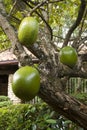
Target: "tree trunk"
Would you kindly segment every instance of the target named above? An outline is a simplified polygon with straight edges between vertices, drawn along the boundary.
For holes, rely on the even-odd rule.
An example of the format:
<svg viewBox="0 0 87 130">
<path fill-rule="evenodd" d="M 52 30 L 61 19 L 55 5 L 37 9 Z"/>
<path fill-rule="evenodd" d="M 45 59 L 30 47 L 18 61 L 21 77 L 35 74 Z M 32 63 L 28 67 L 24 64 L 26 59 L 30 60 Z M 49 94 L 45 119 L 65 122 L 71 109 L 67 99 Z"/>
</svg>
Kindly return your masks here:
<svg viewBox="0 0 87 130">
<path fill-rule="evenodd" d="M 64 78 L 59 78 L 59 75 L 57 75 L 63 71 L 61 70 L 60 72 L 59 69 L 60 68 L 62 67 L 57 67 L 54 65 L 51 69 L 50 65 L 47 68 L 48 63 L 47 61 L 44 66 L 46 67 L 45 69 L 44 67 L 44 72 L 45 73 L 41 72 L 41 86 L 39 94 L 40 97 L 52 107 L 55 111 L 71 120 L 83 128 L 87 130 L 87 106 L 79 101 L 80 100 L 77 100 L 73 97 L 67 94 L 66 94 L 65 90 L 67 81 L 67 76 L 64 80 Z M 42 68 L 41 65 L 40 67 Z M 41 71 L 43 71 L 42 69 Z M 52 63 L 51 64 L 52 66 Z"/>
<path fill-rule="evenodd" d="M 57 89 L 57 91 L 54 84 L 49 83 L 49 79 L 47 77 L 47 81 L 42 82 L 41 88 L 39 94 L 40 97 L 46 102 L 57 112 L 61 114 L 74 122 L 83 128 L 87 130 L 87 106 L 80 102 L 74 98 L 66 94 L 62 91 Z M 59 84 L 60 86 L 61 84 L 61 83 L 59 80 L 56 85 L 57 88 Z"/>
</svg>

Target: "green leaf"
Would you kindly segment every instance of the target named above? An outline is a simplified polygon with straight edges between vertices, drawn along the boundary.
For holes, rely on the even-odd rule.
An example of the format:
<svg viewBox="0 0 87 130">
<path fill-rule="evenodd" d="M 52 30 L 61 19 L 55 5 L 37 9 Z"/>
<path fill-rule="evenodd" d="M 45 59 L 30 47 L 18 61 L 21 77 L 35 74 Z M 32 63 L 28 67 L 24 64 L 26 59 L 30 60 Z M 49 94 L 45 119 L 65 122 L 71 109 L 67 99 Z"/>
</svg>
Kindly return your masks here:
<svg viewBox="0 0 87 130">
<path fill-rule="evenodd" d="M 73 122 L 69 120 L 68 120 L 67 120 L 63 123 L 65 124 L 69 124 Z"/>
<path fill-rule="evenodd" d="M 34 107 L 32 107 L 31 111 L 33 114 L 36 110 L 36 108 Z"/>
<path fill-rule="evenodd" d="M 47 130 L 53 130 L 51 128 L 47 128 Z"/>
<path fill-rule="evenodd" d="M 37 128 L 36 124 L 33 124 L 32 126 L 32 130 L 36 130 Z"/>
<path fill-rule="evenodd" d="M 52 124 L 56 124 L 56 120 L 52 119 L 48 119 L 47 118 L 46 123 Z"/>
</svg>

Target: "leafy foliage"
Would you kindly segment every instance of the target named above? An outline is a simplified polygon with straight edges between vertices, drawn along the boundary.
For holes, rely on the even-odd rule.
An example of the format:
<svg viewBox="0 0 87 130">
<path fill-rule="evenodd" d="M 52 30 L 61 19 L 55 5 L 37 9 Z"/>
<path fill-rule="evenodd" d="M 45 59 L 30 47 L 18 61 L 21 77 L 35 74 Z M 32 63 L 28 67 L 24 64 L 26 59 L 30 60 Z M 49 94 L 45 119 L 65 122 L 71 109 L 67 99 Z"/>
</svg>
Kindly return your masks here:
<svg viewBox="0 0 87 130">
<path fill-rule="evenodd" d="M 10 101 L 2 101 L 4 102 L 0 102 L 0 108 L 10 106 L 8 105 L 12 105 L 12 102 Z"/>
<path fill-rule="evenodd" d="M 10 106 L 8 105 L 12 105 L 12 103 L 8 97 L 6 96 L 0 96 L 0 108 Z"/>
<path fill-rule="evenodd" d="M 52 27 L 54 34 L 55 35 L 59 37 L 64 37 L 67 31 L 72 24 L 75 20 L 77 16 L 80 3 L 80 1 L 78 0 L 68 0 L 64 2 L 56 2 L 53 4 L 49 4 L 49 6 L 45 5 L 42 7 L 46 10 L 48 10 L 49 14 L 49 18 L 48 22 L 51 27 Z M 14 9 L 14 4 L 12 0 L 4 0 L 5 5 L 6 9 L 7 12 L 9 16 L 9 20 L 11 21 L 12 25 L 16 27 L 17 29 L 19 24 L 19 23 L 23 18 L 24 17 L 28 15 L 30 10 L 28 5 L 25 6 L 24 2 L 22 5 L 22 3 L 23 1 L 20 2 L 19 0 L 18 4 L 17 4 Z M 40 21 L 40 25 L 43 25 L 43 21 L 41 21 L 37 16 L 36 14 L 35 17 L 37 17 L 38 21 L 39 19 Z M 32 1 L 35 2 L 35 1 L 36 0 Z M 31 3 L 30 5 L 32 6 Z"/>
<path fill-rule="evenodd" d="M 0 95 L 0 102 L 7 101 L 11 100 L 6 96 L 2 95 L 1 97 Z"/>
<path fill-rule="evenodd" d="M 10 47 L 11 45 L 11 44 L 8 38 L 4 32 L 3 31 L 1 27 L 0 29 L 0 51 L 4 50 Z"/>
<path fill-rule="evenodd" d="M 77 93 L 72 95 L 74 96 L 74 97 L 82 102 L 87 105 L 87 93 Z"/>
<path fill-rule="evenodd" d="M 14 105 L 10 105 L 6 107 L 0 108 L 0 129 L 5 130 L 5 129 L 8 130 L 38 130 L 66 130 L 71 129 L 69 130 L 74 130 L 74 128 L 80 128 L 77 126 L 69 120 L 67 120 L 57 113 L 50 108 L 47 104 L 40 100 L 39 101 L 39 102 L 35 104 L 22 104 Z"/>
</svg>

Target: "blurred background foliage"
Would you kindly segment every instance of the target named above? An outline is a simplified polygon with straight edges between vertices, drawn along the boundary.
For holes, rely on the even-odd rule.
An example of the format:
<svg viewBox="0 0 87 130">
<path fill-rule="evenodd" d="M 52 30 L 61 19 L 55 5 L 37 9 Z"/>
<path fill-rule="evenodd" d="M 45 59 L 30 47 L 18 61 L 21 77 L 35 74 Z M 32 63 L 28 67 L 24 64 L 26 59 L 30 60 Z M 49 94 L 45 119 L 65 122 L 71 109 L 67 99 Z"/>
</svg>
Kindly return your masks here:
<svg viewBox="0 0 87 130">
<path fill-rule="evenodd" d="M 33 104 L 28 103 L 22 104 L 12 105 L 12 103 L 11 103 L 6 106 L 6 102 L 7 102 L 7 104 L 9 99 L 4 96 L 1 96 L 0 99 L 0 129 L 3 130 L 34 130 L 83 130 L 83 129 L 79 127 L 74 123 L 67 119 L 63 117 L 57 113 L 44 102 L 39 98 L 38 97 L 38 102 L 37 102 Z M 1 106 L 1 102 L 3 102 L 3 106 Z"/>
</svg>

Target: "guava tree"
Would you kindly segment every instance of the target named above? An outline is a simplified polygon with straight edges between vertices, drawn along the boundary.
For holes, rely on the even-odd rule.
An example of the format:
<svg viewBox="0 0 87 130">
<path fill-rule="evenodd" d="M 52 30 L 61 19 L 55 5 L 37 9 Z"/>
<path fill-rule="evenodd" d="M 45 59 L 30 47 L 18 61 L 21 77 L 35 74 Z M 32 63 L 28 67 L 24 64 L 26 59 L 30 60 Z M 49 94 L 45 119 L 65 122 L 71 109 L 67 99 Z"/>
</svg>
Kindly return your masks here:
<svg viewBox="0 0 87 130">
<path fill-rule="evenodd" d="M 85 46 L 86 48 L 87 42 L 86 43 L 87 38 L 86 34 L 87 30 L 86 28 L 87 20 L 87 6 L 86 8 L 87 1 L 85 0 L 66 0 L 68 1 L 60 0 L 7 0 L 1 0 L 0 3 L 0 25 L 3 30 L 6 34 L 11 42 L 12 43 L 13 53 L 17 56 L 18 60 L 22 66 L 29 65 L 33 65 L 33 61 L 31 55 L 26 54 L 23 47 L 19 42 L 17 36 L 17 30 L 20 22 L 23 17 L 30 16 L 30 15 L 36 17 L 40 24 L 38 40 L 32 45 L 26 48 L 30 51 L 30 52 L 34 54 L 38 60 L 38 64 L 39 64 L 38 68 L 40 73 L 41 80 L 41 84 L 39 93 L 38 95 L 46 102 L 56 111 L 74 122 L 85 129 L 86 130 L 87 128 L 87 106 L 78 100 L 66 93 L 66 84 L 68 80 L 72 77 L 76 77 L 87 78 L 87 68 L 86 70 L 87 64 L 87 52 L 82 53 L 84 54 L 79 53 L 83 46 Z M 78 60 L 77 64 L 73 67 L 72 68 L 62 64 L 59 59 L 59 52 L 60 46 L 58 48 L 58 44 L 63 47 L 68 45 L 69 44 L 75 48 L 78 54 Z"/>
</svg>

